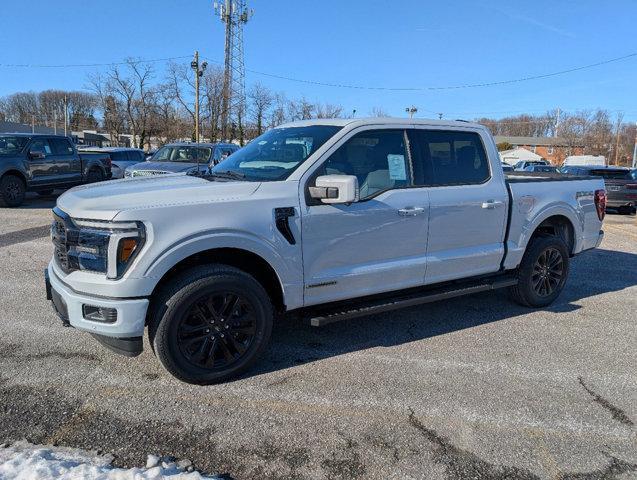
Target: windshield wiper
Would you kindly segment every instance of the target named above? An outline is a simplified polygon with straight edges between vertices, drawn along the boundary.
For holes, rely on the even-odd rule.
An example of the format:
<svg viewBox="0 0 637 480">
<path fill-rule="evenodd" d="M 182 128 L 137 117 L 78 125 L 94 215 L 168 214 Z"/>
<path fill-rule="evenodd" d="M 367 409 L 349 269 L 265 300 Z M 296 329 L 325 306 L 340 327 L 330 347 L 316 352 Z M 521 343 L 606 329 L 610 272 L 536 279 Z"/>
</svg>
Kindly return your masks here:
<svg viewBox="0 0 637 480">
<path fill-rule="evenodd" d="M 228 170 L 224 170 L 226 171 L 212 172 L 208 175 L 215 177 L 222 178 L 239 180 L 243 180 L 246 178 L 245 174 L 239 172 Z"/>
</svg>

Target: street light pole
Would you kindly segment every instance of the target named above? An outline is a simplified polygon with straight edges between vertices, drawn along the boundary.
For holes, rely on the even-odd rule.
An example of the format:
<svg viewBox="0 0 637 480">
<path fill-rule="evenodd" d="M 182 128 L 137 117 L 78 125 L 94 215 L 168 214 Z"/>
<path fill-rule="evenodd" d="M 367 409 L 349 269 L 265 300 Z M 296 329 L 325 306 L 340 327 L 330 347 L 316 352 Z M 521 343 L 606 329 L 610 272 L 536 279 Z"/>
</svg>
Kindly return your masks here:
<svg viewBox="0 0 637 480">
<path fill-rule="evenodd" d="M 632 168 L 637 168 L 637 121 L 636 123 L 636 127 L 635 140 L 634 147 L 632 164 Z"/>
<path fill-rule="evenodd" d="M 200 126 L 199 115 L 199 108 L 200 104 L 199 99 L 199 83 L 200 77 L 202 77 L 207 66 L 207 62 L 204 61 L 201 65 L 201 69 L 199 62 L 199 55 L 198 51 L 195 51 L 194 58 L 192 62 L 191 61 L 191 66 L 195 73 L 195 103 L 194 107 L 195 115 L 195 142 L 199 144 L 199 130 Z"/>
<path fill-rule="evenodd" d="M 412 105 L 411 107 L 407 107 L 405 110 L 409 115 L 410 120 L 414 115 L 418 110 L 417 107 L 416 107 Z"/>
</svg>

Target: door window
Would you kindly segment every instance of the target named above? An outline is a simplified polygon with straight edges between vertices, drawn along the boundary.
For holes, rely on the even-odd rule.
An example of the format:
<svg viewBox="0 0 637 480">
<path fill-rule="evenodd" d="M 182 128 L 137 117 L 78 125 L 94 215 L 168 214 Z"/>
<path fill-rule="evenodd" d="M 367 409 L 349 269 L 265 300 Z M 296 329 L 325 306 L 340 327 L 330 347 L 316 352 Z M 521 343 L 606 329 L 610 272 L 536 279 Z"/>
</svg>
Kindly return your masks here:
<svg viewBox="0 0 637 480">
<path fill-rule="evenodd" d="M 57 155 L 64 156 L 73 155 L 74 150 L 71 144 L 68 139 L 64 138 L 51 138 L 48 140 L 54 154 Z"/>
<path fill-rule="evenodd" d="M 405 187 L 411 185 L 411 176 L 405 138 L 405 132 L 401 130 L 371 130 L 356 134 L 334 152 L 324 164 L 320 170 L 318 175 L 329 175 L 334 174 L 353 175 L 358 178 L 360 200 L 364 200 L 389 189 Z"/>
<path fill-rule="evenodd" d="M 429 186 L 466 184 L 482 184 L 490 178 L 488 159 L 480 137 L 477 133 L 467 132 L 454 132 L 427 130 L 415 130 L 416 144 L 414 163 L 414 169 L 417 183 Z"/>
<path fill-rule="evenodd" d="M 35 138 L 32 142 L 29 148 L 29 152 L 40 152 L 46 155 L 52 155 L 52 150 L 49 143 L 47 139 L 41 138 Z"/>
</svg>

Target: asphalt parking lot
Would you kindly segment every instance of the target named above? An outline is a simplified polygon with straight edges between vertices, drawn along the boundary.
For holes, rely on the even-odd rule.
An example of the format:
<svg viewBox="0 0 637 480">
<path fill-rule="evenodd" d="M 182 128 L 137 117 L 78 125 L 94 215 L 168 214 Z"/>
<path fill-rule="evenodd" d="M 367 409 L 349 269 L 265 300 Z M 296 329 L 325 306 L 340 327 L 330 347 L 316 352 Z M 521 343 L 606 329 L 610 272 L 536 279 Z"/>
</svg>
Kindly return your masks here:
<svg viewBox="0 0 637 480">
<path fill-rule="evenodd" d="M 243 378 L 224 385 L 197 387 L 179 383 L 162 370 L 149 348 L 138 358 L 129 359 L 111 354 L 85 334 L 63 327 L 45 299 L 42 272 L 52 253 L 47 231 L 54 198 L 29 197 L 23 208 L 0 210 L 0 443 L 25 438 L 34 443 L 97 449 L 115 454 L 117 465 L 142 465 L 149 452 L 190 459 L 198 468 L 210 473 L 226 473 L 233 479 L 609 479 L 637 479 L 637 226 L 635 216 L 607 215 L 606 237 L 600 249 L 575 258 L 566 290 L 552 308 L 529 311 L 510 302 L 503 290 L 330 325 L 319 330 L 286 320 L 275 327 L 271 346 L 257 368 Z"/>
</svg>

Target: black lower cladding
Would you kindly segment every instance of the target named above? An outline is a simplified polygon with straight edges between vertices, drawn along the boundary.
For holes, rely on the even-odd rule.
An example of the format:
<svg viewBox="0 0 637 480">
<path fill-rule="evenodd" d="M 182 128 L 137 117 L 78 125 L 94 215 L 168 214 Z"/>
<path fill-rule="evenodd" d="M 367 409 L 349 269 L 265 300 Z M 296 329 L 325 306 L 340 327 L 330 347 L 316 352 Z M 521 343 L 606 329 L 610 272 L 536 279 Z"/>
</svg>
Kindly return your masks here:
<svg viewBox="0 0 637 480">
<path fill-rule="evenodd" d="M 101 344 L 115 353 L 129 357 L 134 357 L 140 355 L 143 351 L 143 337 L 115 338 L 92 333 L 90 334 Z"/>
</svg>

